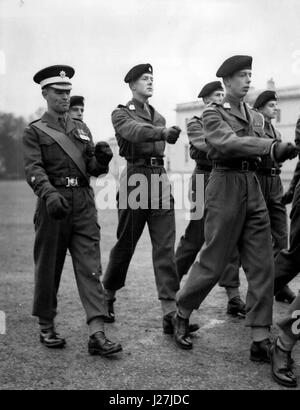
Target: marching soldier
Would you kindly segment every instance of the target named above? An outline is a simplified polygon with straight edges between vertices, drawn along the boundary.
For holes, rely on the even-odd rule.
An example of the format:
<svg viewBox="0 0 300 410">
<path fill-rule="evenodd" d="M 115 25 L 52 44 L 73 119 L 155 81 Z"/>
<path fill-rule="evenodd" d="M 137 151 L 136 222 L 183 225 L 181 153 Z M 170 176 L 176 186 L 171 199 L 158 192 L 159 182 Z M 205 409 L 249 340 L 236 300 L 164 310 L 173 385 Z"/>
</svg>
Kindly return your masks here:
<svg viewBox="0 0 300 410">
<path fill-rule="evenodd" d="M 280 176 L 280 165 L 273 161 L 269 155 L 264 155 L 256 172 L 259 180 L 269 213 L 275 258 L 281 250 L 288 248 L 288 239 L 287 214 L 285 206 L 282 202 L 283 188 Z M 266 137 L 276 141 L 281 141 L 281 136 L 278 130 L 273 126 L 272 121 L 276 116 L 277 108 L 277 96 L 275 91 L 267 90 L 258 95 L 253 107 L 255 109 L 264 116 L 264 129 Z M 286 284 L 276 295 L 275 298 L 277 301 L 291 303 L 296 296 Z"/>
<path fill-rule="evenodd" d="M 174 200 L 170 190 L 170 186 L 164 166 L 164 152 L 166 143 L 175 144 L 181 131 L 177 126 L 166 128 L 165 118 L 160 114 L 149 104 L 148 99 L 153 95 L 153 70 L 151 64 L 141 64 L 132 68 L 126 75 L 124 80 L 130 87 L 133 97 L 126 105 L 120 105 L 112 114 L 112 121 L 120 151 L 120 155 L 127 159 L 127 167 L 120 177 L 120 187 L 117 198 L 118 202 L 118 219 L 117 242 L 111 251 L 108 266 L 103 279 L 104 287 L 106 291 L 111 323 L 115 320 L 113 304 L 115 300 L 116 291 L 124 286 L 129 265 L 138 241 L 146 224 L 148 225 L 153 251 L 153 263 L 158 295 L 161 302 L 163 314 L 163 329 L 165 333 L 173 333 L 172 319 L 176 310 L 175 295 L 179 288 L 179 282 L 176 270 L 174 252 L 175 232 Z M 137 178 L 143 177 L 139 189 L 143 190 L 141 196 L 146 195 L 146 203 L 137 205 L 129 202 L 138 186 Z M 163 179 L 163 187 L 155 196 L 152 189 L 159 184 L 153 184 L 157 180 L 156 176 Z M 189 331 L 198 330 L 197 326 Z M 165 199 L 169 206 L 164 206 Z"/>
<path fill-rule="evenodd" d="M 189 318 L 193 310 L 198 308 L 220 278 L 234 251 L 238 247 L 242 263 L 248 282 L 247 309 L 246 324 L 251 327 L 253 341 L 250 351 L 250 359 L 256 361 L 269 362 L 270 336 L 269 330 L 272 323 L 272 316 L 274 277 L 274 267 L 270 225 L 268 211 L 255 173 L 259 157 L 271 153 L 271 158 L 279 162 L 296 156 L 297 151 L 293 144 L 276 141 L 264 138 L 263 119 L 260 114 L 250 109 L 243 101 L 250 87 L 252 70 L 252 57 L 239 55 L 226 59 L 217 72 L 217 77 L 222 77 L 226 90 L 224 105 L 214 104 L 203 111 L 205 137 L 209 147 L 208 155 L 213 162 L 213 170 L 206 189 L 205 208 L 205 243 L 200 253 L 199 262 L 194 264 L 187 281 L 177 296 L 178 307 L 174 322 L 174 334 L 176 343 L 183 349 L 191 349 L 193 345 L 188 333 Z"/>
<path fill-rule="evenodd" d="M 196 181 L 197 175 L 203 175 L 204 181 L 204 190 L 206 186 L 212 169 L 212 162 L 207 158 L 208 148 L 205 139 L 203 125 L 203 119 L 195 115 L 187 124 L 187 132 L 190 144 L 190 152 L 191 158 L 195 160 L 196 164 L 191 180 L 191 197 L 194 204 L 196 200 Z M 188 272 L 204 242 L 204 217 L 194 217 L 196 209 L 191 210 L 192 216 L 183 236 L 181 238 L 175 254 L 176 258 L 177 271 L 180 279 Z M 226 268 L 219 282 L 220 286 L 225 287 L 228 297 L 227 313 L 236 316 L 245 317 L 246 313 L 245 304 L 241 299 L 239 291 L 240 282 L 239 281 L 239 267 L 240 265 L 238 252 L 235 252 L 231 261 Z M 198 98 L 202 98 L 205 105 L 208 106 L 212 103 L 221 104 L 224 97 L 224 90 L 220 81 L 214 81 L 205 85 L 199 93 Z"/>
<path fill-rule="evenodd" d="M 89 184 L 90 176 L 97 176 L 107 173 L 112 153 L 107 143 L 100 143 L 94 148 L 91 134 L 86 124 L 80 121 L 73 121 L 68 114 L 70 98 L 71 80 L 75 72 L 71 66 L 57 65 L 40 70 L 32 79 L 42 87 L 42 94 L 47 103 L 47 111 L 40 120 L 34 121 L 25 129 L 23 138 L 26 180 L 38 198 L 37 205 L 34 217 L 35 233 L 34 255 L 35 269 L 35 284 L 33 310 L 33 315 L 39 317 L 40 331 L 40 340 L 47 348 L 63 348 L 66 343 L 65 339 L 56 333 L 54 319 L 57 313 L 57 295 L 66 254 L 68 248 L 71 255 L 80 298 L 86 313 L 89 332 L 88 350 L 90 354 L 108 355 L 122 351 L 121 345 L 107 340 L 104 331 L 104 319 L 107 315 L 105 297 L 100 280 L 101 270 L 99 240 L 99 228 L 94 200 L 93 191 Z"/>
<path fill-rule="evenodd" d="M 83 121 L 84 107 L 84 98 L 83 96 L 79 96 L 73 95 L 75 96 L 71 96 L 70 100 L 69 113 L 70 117 L 73 119 Z"/>
</svg>

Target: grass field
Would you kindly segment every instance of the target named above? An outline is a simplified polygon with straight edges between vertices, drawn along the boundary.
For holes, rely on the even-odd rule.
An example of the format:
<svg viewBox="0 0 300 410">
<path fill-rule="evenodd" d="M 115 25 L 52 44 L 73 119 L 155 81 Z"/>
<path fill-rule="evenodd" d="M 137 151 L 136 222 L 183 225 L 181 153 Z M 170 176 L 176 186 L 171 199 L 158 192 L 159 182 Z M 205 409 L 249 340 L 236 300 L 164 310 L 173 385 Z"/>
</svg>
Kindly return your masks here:
<svg viewBox="0 0 300 410">
<path fill-rule="evenodd" d="M 190 351 L 178 350 L 171 337 L 162 334 L 160 305 L 157 299 L 151 260 L 151 248 L 147 229 L 143 234 L 130 267 L 126 287 L 120 291 L 116 308 L 117 321 L 112 325 L 107 325 L 107 334 L 113 339 L 119 340 L 123 346 L 123 353 L 111 359 L 91 356 L 87 354 L 87 332 L 84 313 L 79 300 L 69 255 L 66 262 L 59 297 L 58 329 L 67 339 L 67 348 L 59 351 L 48 350 L 39 343 L 36 319 L 31 316 L 31 308 L 33 289 L 33 272 L 32 251 L 34 235 L 32 221 L 35 203 L 35 198 L 28 186 L 22 181 L 7 182 L 1 181 L 0 186 L 0 256 L 1 268 L 0 291 L 0 309 L 7 314 L 7 333 L 0 336 L 0 389 L 277 389 L 278 385 L 271 380 L 269 365 L 252 364 L 249 360 L 250 335 L 242 320 L 226 316 L 226 296 L 223 289 L 216 287 L 193 317 L 202 326 L 194 337 L 194 349 Z M 102 239 L 101 244 L 103 268 L 107 263 L 109 251 L 114 243 L 117 217 L 115 210 L 99 213 Z M 182 212 L 177 212 L 177 240 L 187 225 Z M 283 313 L 288 307 L 276 304 L 275 317 Z M 241 273 L 243 297 L 247 289 L 244 277 Z M 294 354 L 295 361 L 300 363 L 300 354 L 298 346 Z M 294 290 L 298 290 L 300 281 L 296 279 L 291 285 Z M 295 373 L 300 376 L 298 368 Z"/>
</svg>

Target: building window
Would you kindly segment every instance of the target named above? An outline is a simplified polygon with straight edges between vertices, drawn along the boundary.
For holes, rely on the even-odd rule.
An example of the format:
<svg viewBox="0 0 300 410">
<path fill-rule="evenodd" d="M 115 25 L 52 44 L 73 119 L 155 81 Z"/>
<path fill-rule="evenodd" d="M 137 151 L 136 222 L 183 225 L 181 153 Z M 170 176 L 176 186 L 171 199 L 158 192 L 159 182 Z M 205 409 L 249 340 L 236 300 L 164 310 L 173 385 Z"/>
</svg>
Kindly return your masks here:
<svg viewBox="0 0 300 410">
<path fill-rule="evenodd" d="M 189 160 L 189 145 L 187 144 L 185 144 L 184 150 L 185 160 L 185 164 L 187 164 Z"/>
<path fill-rule="evenodd" d="M 280 123 L 281 121 L 281 109 L 277 109 L 276 119 L 276 123 Z"/>
</svg>

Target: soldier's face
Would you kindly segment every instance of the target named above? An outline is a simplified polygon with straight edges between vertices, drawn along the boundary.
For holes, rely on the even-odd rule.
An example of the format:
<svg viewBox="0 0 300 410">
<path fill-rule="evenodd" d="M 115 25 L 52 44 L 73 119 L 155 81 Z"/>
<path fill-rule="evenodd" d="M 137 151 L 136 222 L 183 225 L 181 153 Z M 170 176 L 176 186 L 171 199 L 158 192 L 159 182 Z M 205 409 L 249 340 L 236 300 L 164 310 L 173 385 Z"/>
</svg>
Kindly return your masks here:
<svg viewBox="0 0 300 410">
<path fill-rule="evenodd" d="M 48 109 L 52 110 L 60 114 L 67 112 L 69 110 L 70 98 L 70 90 L 61 90 L 50 87 L 45 88 L 42 93 L 47 102 L 48 106 Z"/>
<path fill-rule="evenodd" d="M 276 118 L 278 108 L 277 106 L 277 102 L 275 101 L 270 101 L 263 106 L 259 111 L 263 114 L 265 118 L 269 119 L 273 119 Z"/>
<path fill-rule="evenodd" d="M 212 102 L 217 104 L 221 104 L 224 98 L 224 91 L 218 90 L 216 91 L 214 91 L 208 98 L 209 102 Z"/>
<path fill-rule="evenodd" d="M 80 105 L 75 105 L 71 107 L 70 107 L 69 111 L 70 117 L 74 119 L 78 119 L 83 120 L 84 107 Z"/>
<path fill-rule="evenodd" d="M 153 77 L 151 74 L 147 74 L 145 73 L 137 80 L 133 83 L 132 90 L 139 95 L 143 97 L 150 98 L 153 94 Z"/>
<path fill-rule="evenodd" d="M 249 90 L 252 78 L 252 71 L 249 69 L 244 69 L 246 70 L 241 70 L 237 72 L 231 77 L 227 79 L 226 80 L 225 84 L 228 91 L 233 95 L 239 98 L 241 98 L 245 96 Z"/>
</svg>

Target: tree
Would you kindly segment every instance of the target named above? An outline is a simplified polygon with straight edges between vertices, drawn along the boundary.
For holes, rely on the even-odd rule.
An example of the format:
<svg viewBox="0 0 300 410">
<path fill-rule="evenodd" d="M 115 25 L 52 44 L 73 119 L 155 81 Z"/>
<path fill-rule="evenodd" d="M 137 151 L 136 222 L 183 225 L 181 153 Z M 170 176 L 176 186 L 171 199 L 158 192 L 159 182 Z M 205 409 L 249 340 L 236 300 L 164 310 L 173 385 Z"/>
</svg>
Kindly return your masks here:
<svg viewBox="0 0 300 410">
<path fill-rule="evenodd" d="M 25 119 L 22 117 L 16 117 L 10 113 L 0 113 L 0 178 L 21 178 L 24 176 L 23 165 L 22 140 L 22 136 L 26 123 Z"/>
</svg>

